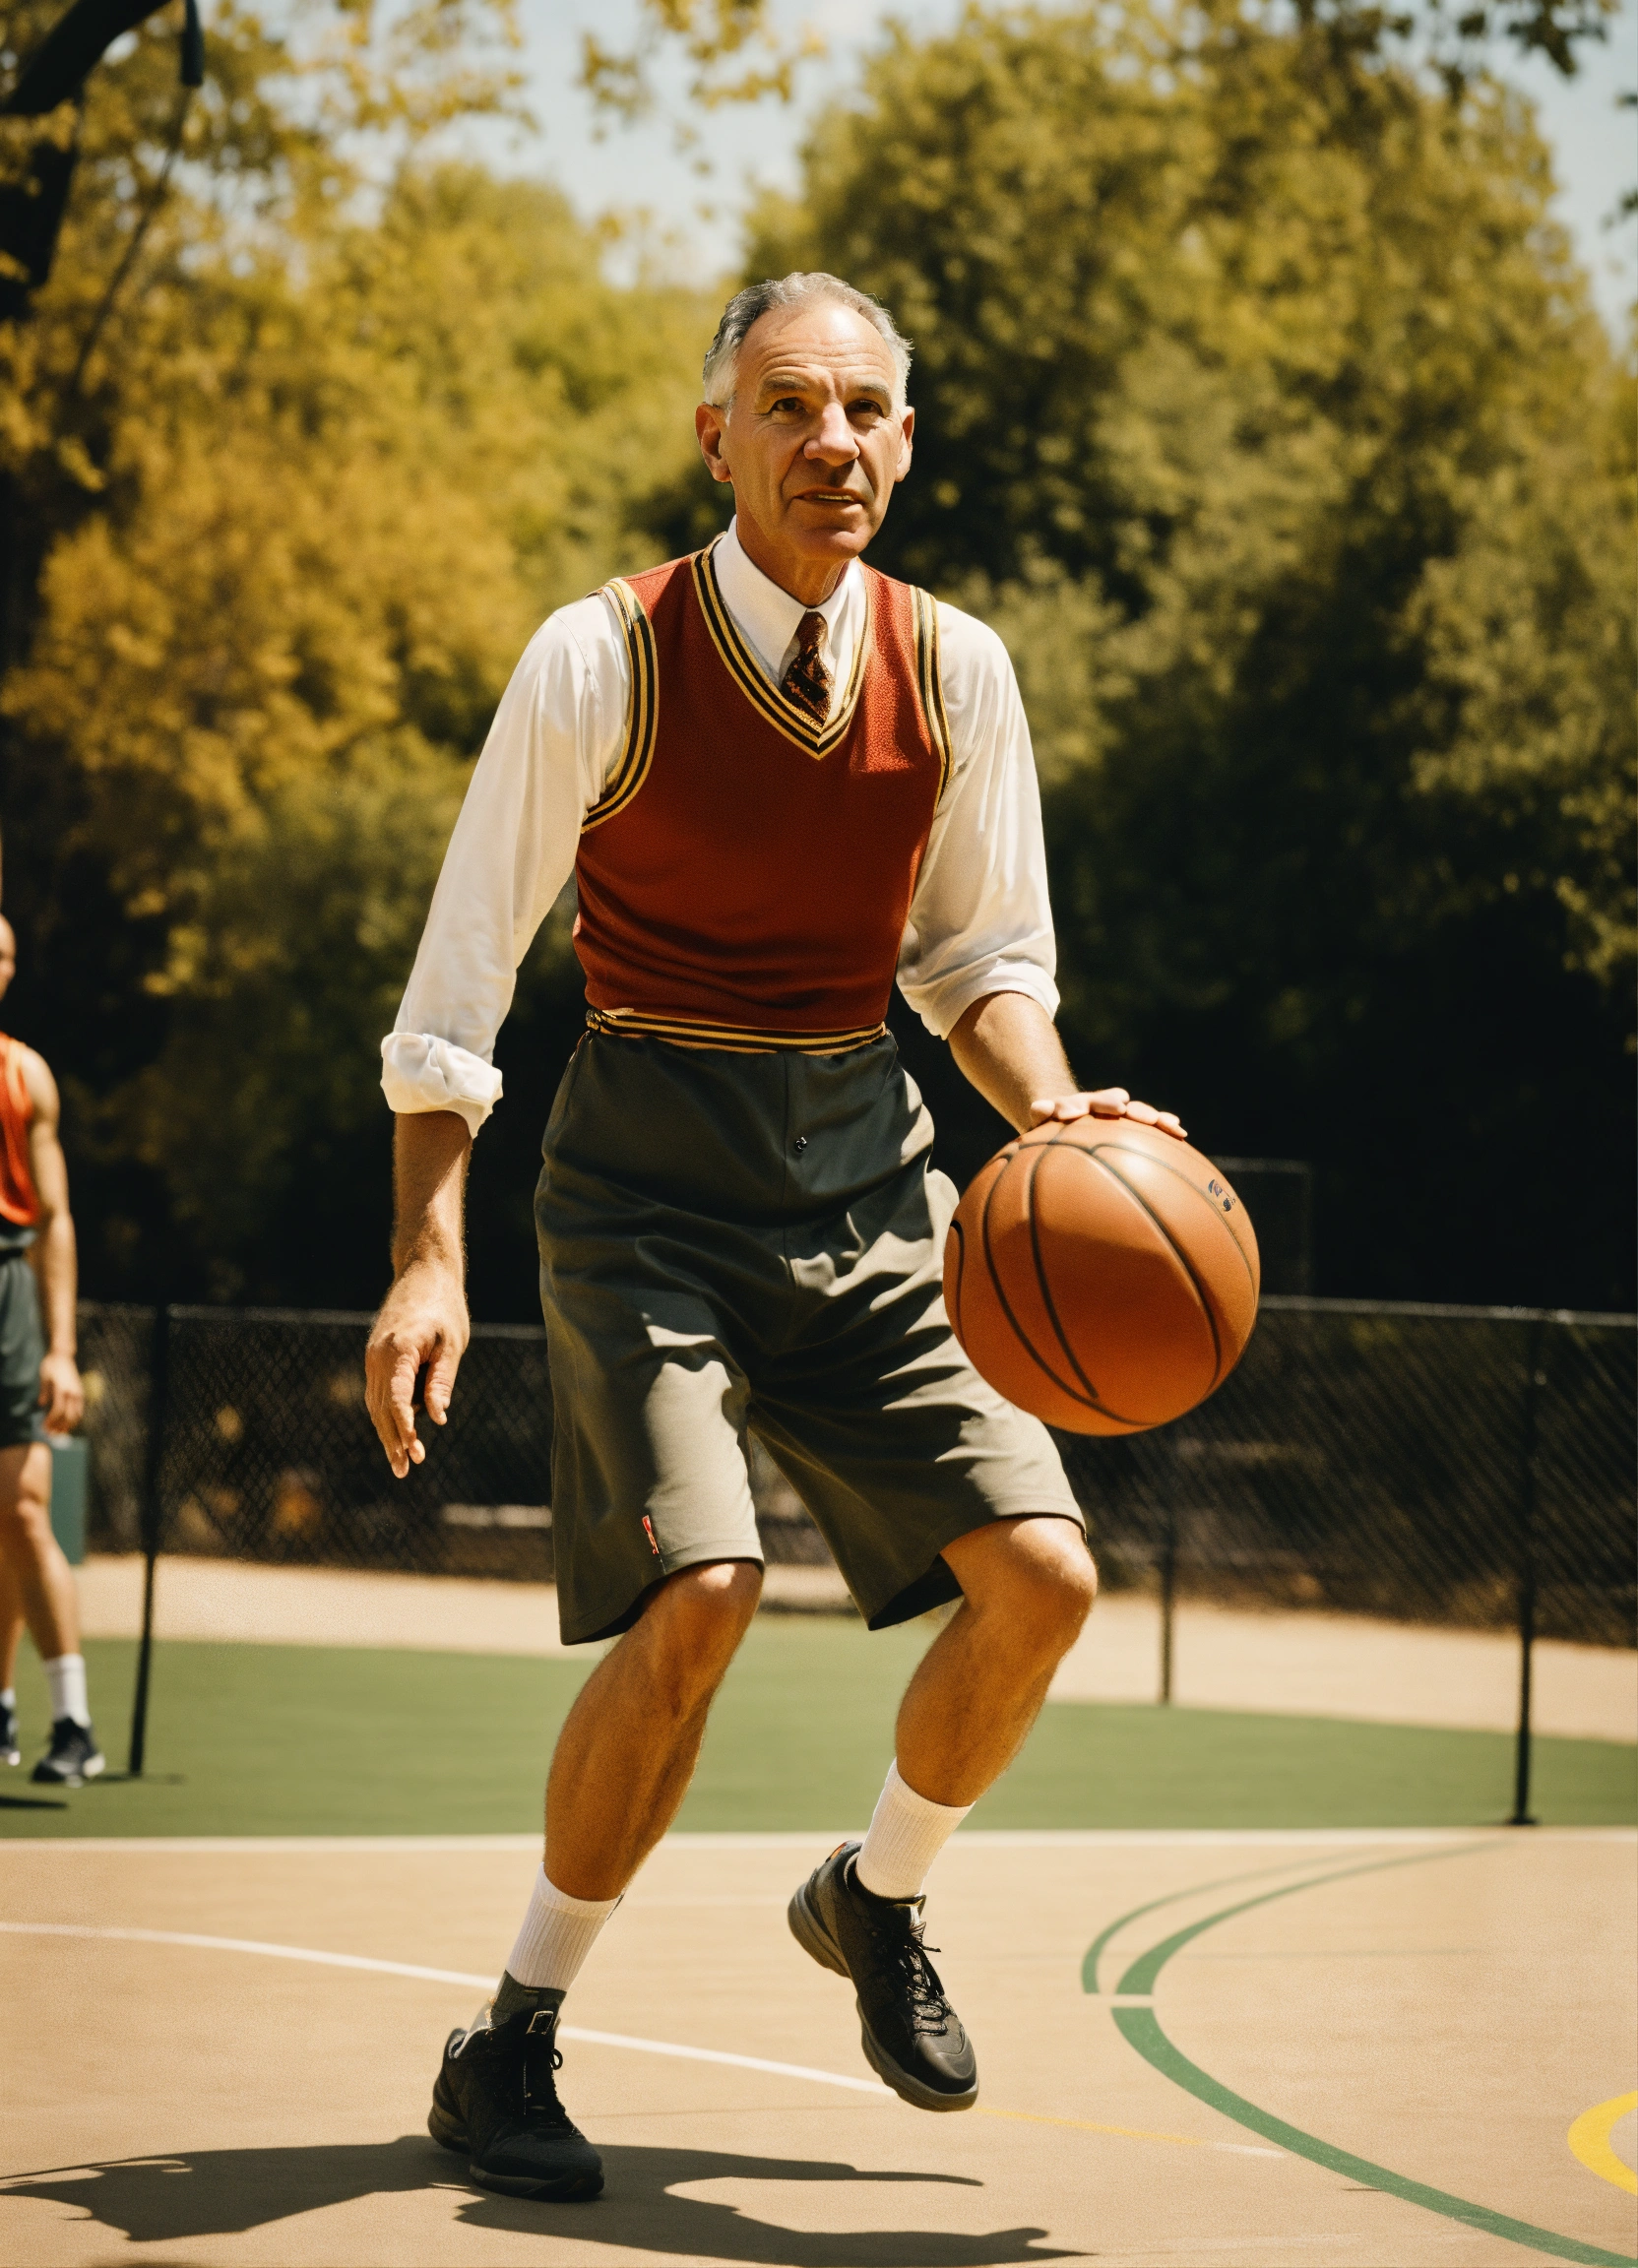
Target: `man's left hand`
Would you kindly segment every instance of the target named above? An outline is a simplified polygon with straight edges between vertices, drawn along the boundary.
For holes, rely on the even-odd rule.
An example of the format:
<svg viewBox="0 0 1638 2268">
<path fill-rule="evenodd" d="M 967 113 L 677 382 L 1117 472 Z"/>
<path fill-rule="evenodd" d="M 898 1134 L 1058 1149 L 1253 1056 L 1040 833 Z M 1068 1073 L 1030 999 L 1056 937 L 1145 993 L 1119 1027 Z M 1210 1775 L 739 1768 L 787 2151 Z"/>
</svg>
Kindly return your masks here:
<svg viewBox="0 0 1638 2268">
<path fill-rule="evenodd" d="M 1154 1127 L 1178 1140 L 1186 1140 L 1186 1132 L 1175 1113 L 1158 1110 L 1144 1102 L 1133 1100 L 1124 1089 L 1111 1088 L 1095 1092 L 1031 1100 L 1032 1125 L 1040 1125 L 1052 1120 L 1067 1122 L 1089 1115 L 1104 1118 L 1129 1118 L 1140 1124 Z"/>
<path fill-rule="evenodd" d="M 83 1383 L 74 1357 L 65 1354 L 47 1353 L 40 1363 L 40 1387 L 36 1402 L 45 1410 L 44 1422 L 47 1433 L 68 1434 L 79 1424 L 84 1414 L 85 1400 Z"/>
</svg>

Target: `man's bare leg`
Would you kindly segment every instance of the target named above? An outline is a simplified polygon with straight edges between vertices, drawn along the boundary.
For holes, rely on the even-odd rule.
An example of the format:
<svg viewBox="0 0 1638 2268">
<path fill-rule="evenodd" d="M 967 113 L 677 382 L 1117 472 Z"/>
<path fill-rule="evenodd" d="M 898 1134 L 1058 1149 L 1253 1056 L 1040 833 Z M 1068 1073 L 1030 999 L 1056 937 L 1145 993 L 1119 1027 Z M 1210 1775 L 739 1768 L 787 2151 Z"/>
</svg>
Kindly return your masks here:
<svg viewBox="0 0 1638 2268">
<path fill-rule="evenodd" d="M 902 1779 L 927 1801 L 942 1806 L 971 1806 L 1013 1760 L 1035 1721 L 1061 1657 L 1078 1636 L 1097 1595 L 1096 1568 L 1078 1527 L 1061 1517 L 1043 1517 L 991 1523 L 947 1545 L 942 1555 L 963 1587 L 964 1601 L 924 1656 L 903 1698 L 896 1729 L 896 1758 Z"/>
<path fill-rule="evenodd" d="M 0 1593 L 0 1612 L 15 1598 L 43 1662 L 80 1654 L 80 1637 L 77 1597 L 72 1572 L 54 1537 L 50 1523 L 51 1452 L 41 1443 L 0 1449 L 0 1554 L 9 1578 L 7 1590 Z M 15 1627 L 11 1644 L 15 1659 Z"/>
<path fill-rule="evenodd" d="M 584 1685 L 557 1740 L 547 1788 L 545 1872 L 550 1883 L 570 1899 L 604 1902 L 618 1897 L 676 1814 L 694 1770 L 712 1700 L 757 1607 L 762 1570 L 752 1561 L 723 1561 L 684 1570 L 659 1586 L 636 1625 L 620 1639 Z"/>
<path fill-rule="evenodd" d="M 14 1688 L 18 1651 L 25 1624 L 21 1588 L 9 1557 L 0 1552 L 0 1692 L 9 1692 Z"/>
</svg>

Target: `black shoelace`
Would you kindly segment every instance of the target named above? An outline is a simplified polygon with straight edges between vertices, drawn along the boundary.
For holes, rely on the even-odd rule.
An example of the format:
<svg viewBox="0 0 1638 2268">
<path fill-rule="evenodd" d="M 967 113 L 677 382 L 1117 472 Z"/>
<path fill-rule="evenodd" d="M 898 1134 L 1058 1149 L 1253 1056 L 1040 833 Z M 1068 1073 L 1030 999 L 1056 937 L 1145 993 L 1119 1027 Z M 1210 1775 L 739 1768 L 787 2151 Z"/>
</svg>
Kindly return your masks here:
<svg viewBox="0 0 1638 2268">
<path fill-rule="evenodd" d="M 521 2065 L 521 2087 L 523 2110 L 526 2117 L 553 2126 L 566 2126 L 570 2121 L 555 2092 L 555 2073 L 562 2067 L 563 2057 L 553 2043 L 549 2048 L 540 2039 L 527 2039 Z"/>
<path fill-rule="evenodd" d="M 922 1924 L 910 1924 L 905 1938 L 891 1947 L 888 1965 L 904 1979 L 913 2032 L 943 2034 L 951 2011 L 939 1979 L 927 1955 L 942 1949 L 925 1945 Z"/>
</svg>

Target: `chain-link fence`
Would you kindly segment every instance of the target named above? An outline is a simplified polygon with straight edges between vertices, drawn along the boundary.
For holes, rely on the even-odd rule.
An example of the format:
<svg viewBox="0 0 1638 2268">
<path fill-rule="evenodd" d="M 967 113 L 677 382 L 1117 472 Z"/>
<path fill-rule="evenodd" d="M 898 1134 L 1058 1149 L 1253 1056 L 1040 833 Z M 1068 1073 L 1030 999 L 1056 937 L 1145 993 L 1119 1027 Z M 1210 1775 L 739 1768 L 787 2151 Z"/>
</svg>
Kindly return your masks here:
<svg viewBox="0 0 1638 2268">
<path fill-rule="evenodd" d="M 1162 1698 L 1169 1698 L 1171 1608 L 1179 1593 L 1440 1623 L 1518 1628 L 1524 1646 L 1516 1816 L 1528 1815 L 1530 1648 L 1537 1634 L 1617 1647 L 1634 1644 L 1638 1416 L 1634 1317 L 1333 1301 L 1267 1297 L 1245 1358 L 1222 1391 L 1190 1417 L 1156 1433 L 1119 1439 L 1059 1438 L 1108 1586 L 1156 1585 L 1162 1604 Z M 81 1313 L 93 1487 L 92 1542 L 105 1548 L 194 1555 L 540 1580 L 551 1577 L 550 1396 L 543 1330 L 477 1326 L 448 1422 L 405 1481 L 392 1481 L 362 1406 L 366 1316 L 262 1310 L 87 1308 Z M 752 1479 L 769 1560 L 822 1565 L 830 1553 L 767 1455 L 753 1453 Z M 131 1763 L 140 1771 L 149 1648 L 145 1633 Z"/>
<path fill-rule="evenodd" d="M 1509 1626 L 1531 1603 L 1540 1633 L 1617 1646 L 1634 1642 L 1634 1331 L 1632 1318 L 1269 1298 L 1242 1364 L 1221 1393 L 1186 1419 L 1153 1434 L 1114 1440 L 1062 1436 L 1070 1477 L 1087 1511 L 1106 1582 L 1473 1626 Z M 392 1480 L 363 1411 L 363 1315 L 89 1307 L 82 1318 L 93 1470 L 93 1540 L 103 1548 L 139 1548 L 150 1516 L 158 1549 L 259 1560 L 544 1579 L 550 1576 L 550 1399 L 543 1332 L 526 1327 L 476 1327 L 448 1422 L 405 1482 Z M 829 1556 L 789 1489 L 760 1458 L 753 1469 L 769 1558 L 813 1563 Z M 151 1418 L 162 1406 L 162 1438 L 151 1467 Z"/>
</svg>

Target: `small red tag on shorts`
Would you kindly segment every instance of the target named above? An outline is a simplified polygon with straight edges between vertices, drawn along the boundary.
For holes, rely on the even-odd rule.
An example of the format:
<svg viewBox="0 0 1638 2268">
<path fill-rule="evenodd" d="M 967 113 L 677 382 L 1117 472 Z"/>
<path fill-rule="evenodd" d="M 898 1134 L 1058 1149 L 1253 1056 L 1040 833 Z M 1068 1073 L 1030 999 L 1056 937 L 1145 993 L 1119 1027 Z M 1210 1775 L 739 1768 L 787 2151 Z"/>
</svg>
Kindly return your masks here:
<svg viewBox="0 0 1638 2268">
<path fill-rule="evenodd" d="M 642 1524 L 648 1537 L 655 1555 L 660 1557 L 661 1551 L 649 1515 L 645 1514 L 642 1518 Z"/>
</svg>

